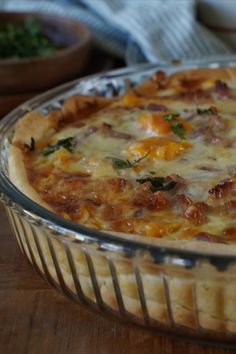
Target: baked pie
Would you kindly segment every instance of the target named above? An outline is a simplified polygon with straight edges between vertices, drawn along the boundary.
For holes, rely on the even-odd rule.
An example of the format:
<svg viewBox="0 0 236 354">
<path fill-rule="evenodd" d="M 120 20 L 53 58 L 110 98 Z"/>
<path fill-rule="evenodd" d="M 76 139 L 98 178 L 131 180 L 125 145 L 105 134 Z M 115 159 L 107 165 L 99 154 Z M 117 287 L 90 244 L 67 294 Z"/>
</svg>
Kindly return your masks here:
<svg viewBox="0 0 236 354">
<path fill-rule="evenodd" d="M 59 109 L 53 109 L 46 114 L 36 111 L 30 111 L 17 122 L 9 152 L 9 171 L 12 182 L 25 194 L 34 201 L 64 218 L 95 229 L 148 243 L 198 251 L 208 251 L 220 253 L 235 253 L 233 245 L 236 241 L 236 164 L 235 157 L 236 135 L 236 67 L 191 69 L 167 75 L 160 70 L 122 95 L 111 98 L 86 95 L 77 95 L 66 98 Z M 236 286 L 234 282 L 221 282 L 212 266 L 207 264 L 197 273 L 176 273 L 176 267 L 166 266 L 165 281 L 162 268 L 151 266 L 145 263 L 140 266 L 147 309 L 150 317 L 168 325 L 169 306 L 175 323 L 195 328 L 200 327 L 222 331 L 236 332 Z M 141 316 L 142 309 L 132 266 L 128 260 L 117 260 L 116 267 L 125 309 L 136 316 Z M 118 307 L 112 279 L 106 258 L 100 254 L 93 259 L 99 289 L 104 302 L 114 308 Z M 72 249 L 75 261 L 83 292 L 89 298 L 94 300 L 95 296 L 86 263 L 86 258 L 82 250 Z M 54 247 L 67 285 L 74 291 L 73 281 L 62 245 L 55 241 Z M 48 247 L 40 238 L 48 266 L 53 268 Z M 169 294 L 167 299 L 167 285 Z"/>
<path fill-rule="evenodd" d="M 17 187 L 34 200 L 65 218 L 96 229 L 176 241 L 200 241 L 223 244 L 234 243 L 236 239 L 236 164 L 235 160 L 236 132 L 236 103 L 235 68 L 186 70 L 169 76 L 160 71 L 120 97 L 110 98 L 90 96 L 74 96 L 67 98 L 60 109 L 50 111 L 47 115 L 34 111 L 27 113 L 16 125 L 11 149 L 10 164 L 10 176 Z"/>
</svg>

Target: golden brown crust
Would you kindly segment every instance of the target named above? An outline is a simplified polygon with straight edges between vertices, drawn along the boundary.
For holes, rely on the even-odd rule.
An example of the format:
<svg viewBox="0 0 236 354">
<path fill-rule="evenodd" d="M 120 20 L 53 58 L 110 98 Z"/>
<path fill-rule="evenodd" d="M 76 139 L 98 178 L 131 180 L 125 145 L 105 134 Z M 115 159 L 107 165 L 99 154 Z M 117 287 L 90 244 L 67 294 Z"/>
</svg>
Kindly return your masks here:
<svg viewBox="0 0 236 354">
<path fill-rule="evenodd" d="M 17 188 L 21 191 L 28 197 L 34 201 L 47 209 L 52 210 L 52 208 L 44 201 L 30 184 L 28 178 L 25 166 L 24 160 L 24 156 L 23 152 L 26 146 L 30 146 L 32 137 L 34 140 L 35 144 L 39 143 L 43 139 L 55 133 L 57 126 L 59 123 L 61 115 L 59 111 L 52 111 L 46 116 L 39 112 L 32 111 L 28 113 L 16 123 L 12 142 L 14 143 L 10 146 L 9 153 L 9 174 L 11 181 L 15 184 Z"/>
<path fill-rule="evenodd" d="M 23 193 L 29 198 L 40 205 L 50 210 L 52 210 L 52 208 L 44 201 L 30 184 L 27 175 L 24 163 L 24 156 L 21 149 L 14 145 L 11 145 L 9 152 L 9 175 L 11 180 L 19 190 Z"/>
<path fill-rule="evenodd" d="M 45 115 L 37 111 L 33 111 L 28 113 L 17 122 L 15 128 L 13 139 L 13 144 L 16 145 L 25 145 L 25 144 L 30 146 L 31 142 L 31 138 L 35 138 L 34 139 L 36 143 L 47 136 L 52 135 L 55 131 L 58 124 L 60 113 L 55 115 L 55 112 L 45 116 Z"/>
<path fill-rule="evenodd" d="M 94 96 L 86 96 L 77 95 L 69 97 L 65 100 L 62 106 L 62 114 L 63 118 L 62 119 L 64 123 L 67 123 L 76 120 L 85 119 L 89 118 L 90 115 L 97 112 L 101 109 L 111 104 L 114 100 L 114 99 L 104 97 Z"/>
<path fill-rule="evenodd" d="M 177 87 L 181 86 L 184 81 L 196 81 L 200 82 L 206 80 L 220 80 L 228 83 L 235 82 L 236 71 L 235 67 L 225 67 L 220 68 L 208 68 L 190 69 L 183 71 L 175 73 L 169 76 L 164 82 L 162 78 L 162 83 L 160 86 L 160 76 L 154 74 L 152 77 L 145 80 L 129 91 L 137 95 L 147 96 L 151 96 L 155 93 L 162 89 L 168 88 Z"/>
<path fill-rule="evenodd" d="M 192 81 L 197 80 L 201 81 L 208 80 L 220 80 L 226 82 L 227 82 L 231 81 L 232 75 L 236 72 L 235 68 L 232 68 L 223 67 L 219 68 L 207 68 L 191 69 L 180 72 L 177 72 L 172 75 L 170 81 L 170 85 L 175 85 L 180 84 L 185 80 L 190 80 Z"/>
</svg>

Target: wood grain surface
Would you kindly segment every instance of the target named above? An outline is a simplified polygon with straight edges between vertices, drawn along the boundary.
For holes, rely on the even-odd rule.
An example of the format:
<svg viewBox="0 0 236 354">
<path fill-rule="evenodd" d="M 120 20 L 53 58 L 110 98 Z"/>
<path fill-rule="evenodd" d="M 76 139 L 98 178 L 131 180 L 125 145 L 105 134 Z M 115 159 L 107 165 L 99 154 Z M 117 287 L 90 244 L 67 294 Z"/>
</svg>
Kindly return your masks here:
<svg viewBox="0 0 236 354">
<path fill-rule="evenodd" d="M 10 231 L 5 213 L 0 205 L 0 337 L 0 354 L 133 354 L 150 354 L 154 353 L 163 354 L 223 354 L 236 353 L 236 349 L 225 349 L 218 346 L 208 346 L 196 343 L 192 343 L 182 339 L 175 339 L 155 333 L 105 317 L 91 311 L 84 307 L 72 302 L 47 284 L 33 269 L 21 253 L 13 236 Z"/>
</svg>

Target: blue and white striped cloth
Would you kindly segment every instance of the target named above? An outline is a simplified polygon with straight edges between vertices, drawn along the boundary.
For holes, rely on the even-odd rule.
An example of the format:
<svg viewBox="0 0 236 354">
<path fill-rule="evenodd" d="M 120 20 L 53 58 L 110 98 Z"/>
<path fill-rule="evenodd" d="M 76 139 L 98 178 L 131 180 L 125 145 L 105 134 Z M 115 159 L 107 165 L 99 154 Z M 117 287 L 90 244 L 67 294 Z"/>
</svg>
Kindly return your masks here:
<svg viewBox="0 0 236 354">
<path fill-rule="evenodd" d="M 0 0 L 0 9 L 24 11 L 28 10 L 61 14 L 70 16 L 88 25 L 91 29 L 93 33 L 95 43 L 104 50 L 118 57 L 125 58 L 128 65 L 144 62 L 164 62 L 176 59 L 186 60 L 199 59 L 226 55 L 233 52 L 209 31 L 197 22 L 196 17 L 196 1 L 192 0 L 46 0 Z"/>
</svg>

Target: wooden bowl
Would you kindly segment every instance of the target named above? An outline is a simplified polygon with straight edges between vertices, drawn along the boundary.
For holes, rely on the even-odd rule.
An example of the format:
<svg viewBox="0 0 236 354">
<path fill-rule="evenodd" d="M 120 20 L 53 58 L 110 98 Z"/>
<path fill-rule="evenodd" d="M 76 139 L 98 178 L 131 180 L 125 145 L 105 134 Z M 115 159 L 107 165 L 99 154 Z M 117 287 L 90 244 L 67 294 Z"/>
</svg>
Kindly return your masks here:
<svg viewBox="0 0 236 354">
<path fill-rule="evenodd" d="M 34 13 L 0 12 L 0 23 L 11 21 L 18 21 L 30 16 L 39 19 L 43 26 L 43 31 L 48 37 L 54 41 L 60 41 L 66 49 L 61 49 L 52 54 L 52 55 L 18 59 L 0 59 L 0 95 L 19 94 L 34 92 L 39 92 L 50 88 L 54 86 L 77 77 L 84 67 L 88 59 L 91 42 L 91 37 L 90 32 L 87 27 L 76 21 L 70 18 L 55 15 Z"/>
</svg>

